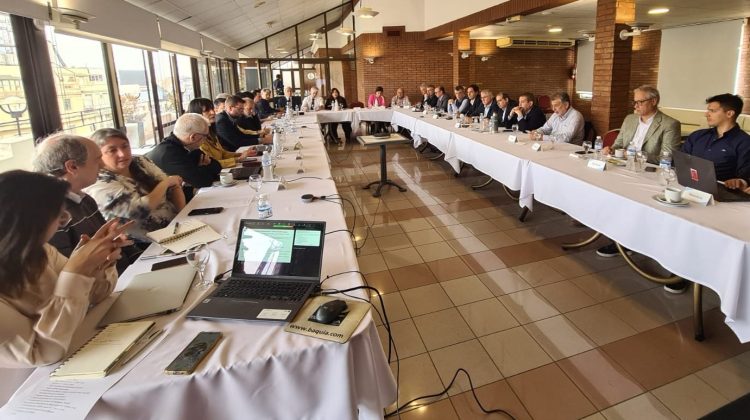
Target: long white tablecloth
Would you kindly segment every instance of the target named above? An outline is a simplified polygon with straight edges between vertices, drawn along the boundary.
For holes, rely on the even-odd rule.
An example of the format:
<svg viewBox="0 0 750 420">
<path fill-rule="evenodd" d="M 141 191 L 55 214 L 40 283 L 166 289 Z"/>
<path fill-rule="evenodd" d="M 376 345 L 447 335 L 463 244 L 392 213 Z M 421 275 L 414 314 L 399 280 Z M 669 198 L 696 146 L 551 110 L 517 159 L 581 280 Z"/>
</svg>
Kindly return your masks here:
<svg viewBox="0 0 750 420">
<path fill-rule="evenodd" d="M 384 408 L 394 401 L 396 387 L 371 316 L 367 315 L 348 342 L 340 344 L 284 332 L 284 324 L 269 322 L 217 322 L 185 319 L 184 314 L 211 291 L 191 291 L 182 310 L 156 319 L 165 330 L 164 339 L 149 355 L 104 395 L 89 414 L 89 418 L 192 419 L 216 418 L 289 419 L 315 419 L 342 418 L 381 419 Z M 214 187 L 201 190 L 175 220 L 187 219 L 186 213 L 194 208 L 225 206 L 221 214 L 198 217 L 227 238 L 210 244 L 212 255 L 205 274 L 210 278 L 230 268 L 240 219 L 257 217 L 256 207 L 247 205 L 254 193 L 245 182 L 231 187 Z M 346 228 L 344 215 L 339 204 L 323 201 L 303 204 L 299 197 L 304 194 L 329 195 L 338 193 L 332 180 L 307 178 L 288 183 L 286 190 L 270 192 L 274 220 L 325 220 L 327 232 Z M 221 331 L 225 337 L 192 376 L 166 376 L 163 369 L 200 331 Z M 344 231 L 326 235 L 321 277 L 359 269 L 350 236 Z M 299 119 L 309 124 L 311 132 L 303 135 L 304 151 L 315 157 L 316 175 L 323 175 L 328 163 L 317 162 L 322 157 L 315 154 L 322 145 L 318 127 L 308 119 Z M 337 276 L 324 281 L 322 288 L 342 289 L 362 284 L 361 278 L 354 273 Z M 136 262 L 119 278 L 117 290 L 124 288 L 136 274 L 149 271 L 154 260 Z M 15 382 L 5 382 L 11 375 L 3 375 L 2 393 L 12 392 L 25 376 L 14 371 Z M 290 178 L 297 175 L 284 173 L 296 166 L 285 167 L 285 158 L 294 163 L 294 152 L 290 150 L 277 166 L 277 172 Z M 96 308 L 89 314 L 100 317 L 105 310 Z M 263 190 L 274 190 L 277 184 L 266 183 Z M 88 320 L 91 329 L 96 321 Z M 366 292 L 356 294 L 366 298 Z"/>
</svg>

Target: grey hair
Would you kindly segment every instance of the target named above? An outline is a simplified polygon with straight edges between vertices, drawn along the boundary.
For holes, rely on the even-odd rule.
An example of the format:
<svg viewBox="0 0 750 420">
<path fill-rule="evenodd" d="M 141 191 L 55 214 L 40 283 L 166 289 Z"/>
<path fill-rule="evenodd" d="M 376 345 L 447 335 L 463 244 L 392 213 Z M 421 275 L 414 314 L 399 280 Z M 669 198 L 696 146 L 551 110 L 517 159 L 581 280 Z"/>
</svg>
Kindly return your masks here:
<svg viewBox="0 0 750 420">
<path fill-rule="evenodd" d="M 565 92 L 557 92 L 552 95 L 550 99 L 553 100 L 559 100 L 564 103 L 570 103 L 570 96 Z"/>
<path fill-rule="evenodd" d="M 100 147 L 104 146 L 108 138 L 112 137 L 121 139 L 130 142 L 126 134 L 120 130 L 113 128 L 103 128 L 97 130 L 91 135 L 91 139 Z"/>
<path fill-rule="evenodd" d="M 44 139 L 37 148 L 37 153 L 33 161 L 33 169 L 36 172 L 57 176 L 61 176 L 66 173 L 65 162 L 72 160 L 77 165 L 81 166 L 85 165 L 88 158 L 88 151 L 84 142 L 89 140 L 81 136 L 61 133 L 63 134 L 53 134 Z"/>
<path fill-rule="evenodd" d="M 481 91 L 480 96 L 483 97 L 485 96 L 490 97 L 494 99 L 494 96 L 492 91 L 488 89 L 485 89 Z"/>
<path fill-rule="evenodd" d="M 176 120 L 173 131 L 175 136 L 182 140 L 184 140 L 192 134 L 203 134 L 207 133 L 209 129 L 207 121 L 201 114 L 193 113 L 185 113 Z"/>
<path fill-rule="evenodd" d="M 272 93 L 271 89 L 265 88 L 261 90 L 262 95 L 263 94 Z"/>
<path fill-rule="evenodd" d="M 225 99 L 232 95 L 228 93 L 220 93 L 216 95 L 215 100 L 218 99 Z"/>
<path fill-rule="evenodd" d="M 656 99 L 657 106 L 660 100 L 660 94 L 658 90 L 654 87 L 650 85 L 642 85 L 633 90 L 635 91 L 640 91 L 646 95 L 648 100 L 649 99 Z"/>
</svg>

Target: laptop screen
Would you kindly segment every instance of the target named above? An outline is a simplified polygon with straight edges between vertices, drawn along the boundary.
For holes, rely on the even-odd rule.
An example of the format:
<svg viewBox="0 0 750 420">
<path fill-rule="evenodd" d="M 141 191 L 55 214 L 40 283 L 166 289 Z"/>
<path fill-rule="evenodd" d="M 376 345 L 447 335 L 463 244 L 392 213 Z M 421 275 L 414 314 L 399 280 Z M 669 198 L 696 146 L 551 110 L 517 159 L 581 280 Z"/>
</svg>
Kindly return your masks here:
<svg viewBox="0 0 750 420">
<path fill-rule="evenodd" d="M 243 220 L 240 225 L 233 270 L 233 275 L 256 275 L 280 277 L 319 278 L 321 268 L 324 236 L 325 230 L 325 222 L 294 221 L 260 220 Z"/>
</svg>

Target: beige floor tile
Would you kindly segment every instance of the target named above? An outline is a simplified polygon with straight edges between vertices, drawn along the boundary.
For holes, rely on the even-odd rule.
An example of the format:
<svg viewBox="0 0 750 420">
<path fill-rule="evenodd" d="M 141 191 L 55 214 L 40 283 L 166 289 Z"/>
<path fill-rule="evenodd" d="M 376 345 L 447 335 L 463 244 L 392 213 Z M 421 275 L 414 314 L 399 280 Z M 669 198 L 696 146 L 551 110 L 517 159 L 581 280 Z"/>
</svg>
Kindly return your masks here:
<svg viewBox="0 0 750 420">
<path fill-rule="evenodd" d="M 501 258 L 491 251 L 484 251 L 460 256 L 464 261 L 475 274 L 483 273 L 505 268 L 506 268 L 506 265 Z"/>
<path fill-rule="evenodd" d="M 452 302 L 442 287 L 438 283 L 410 289 L 400 292 L 412 317 L 421 315 L 449 308 L 454 306 Z"/>
<path fill-rule="evenodd" d="M 502 304 L 496 298 L 492 298 L 460 306 L 457 308 L 465 320 L 476 336 L 479 337 L 518 326 L 518 322 Z"/>
<path fill-rule="evenodd" d="M 487 219 L 491 222 L 499 229 L 505 231 L 516 228 L 521 227 L 525 225 L 525 223 L 519 221 L 516 214 L 516 216 L 506 215 L 497 217 L 489 218 Z"/>
<path fill-rule="evenodd" d="M 553 360 L 558 360 L 578 354 L 593 349 L 597 345 L 587 337 L 579 330 L 565 317 L 561 315 L 524 325 L 526 330 L 542 347 Z"/>
<path fill-rule="evenodd" d="M 437 371 L 441 378 L 444 386 L 449 384 L 458 368 L 463 368 L 468 372 L 475 388 L 500 380 L 502 376 L 495 365 L 478 340 L 474 339 L 429 352 Z M 449 395 L 453 396 L 470 390 L 469 382 L 464 374 L 459 374 L 454 386 L 449 391 Z"/>
<path fill-rule="evenodd" d="M 425 353 L 426 349 L 414 324 L 412 319 L 390 322 L 392 339 L 399 358 L 400 360 L 420 354 Z M 388 354 L 388 334 L 383 325 L 378 327 L 378 332 L 382 347 L 386 355 Z M 393 354 L 394 361 L 396 353 L 392 348 Z"/>
<path fill-rule="evenodd" d="M 392 251 L 413 246 L 408 237 L 404 234 L 395 234 L 397 235 L 392 235 L 374 238 L 377 244 L 378 248 L 382 251 Z"/>
<path fill-rule="evenodd" d="M 654 284 L 644 279 L 629 267 L 625 266 L 571 279 L 571 281 L 599 302 L 603 302 L 655 287 Z"/>
<path fill-rule="evenodd" d="M 455 307 L 444 310 L 412 318 L 415 324 L 427 349 L 431 351 L 440 348 L 475 338 L 470 329 Z"/>
<path fill-rule="evenodd" d="M 593 273 L 595 270 L 580 259 L 576 258 L 571 255 L 565 255 L 557 257 L 551 259 L 545 260 L 549 266 L 562 275 L 566 279 Z"/>
<path fill-rule="evenodd" d="M 433 273 L 439 282 L 445 281 L 463 277 L 473 274 L 472 270 L 468 267 L 459 256 L 432 261 L 427 263 Z"/>
<path fill-rule="evenodd" d="M 564 315 L 569 319 L 582 331 L 591 339 L 600 346 L 634 335 L 638 332 L 621 319 L 609 311 L 600 304 L 567 313 Z"/>
<path fill-rule="evenodd" d="M 387 223 L 375 225 L 371 226 L 371 232 L 374 237 L 379 237 L 403 233 L 401 226 L 395 222 Z"/>
<path fill-rule="evenodd" d="M 416 264 L 389 270 L 394 282 L 397 286 L 399 290 L 405 290 L 438 282 L 429 267 L 425 264 Z"/>
<path fill-rule="evenodd" d="M 493 297 L 493 295 L 487 287 L 481 282 L 477 276 L 473 275 L 448 281 L 440 283 L 452 301 L 457 306 Z"/>
<path fill-rule="evenodd" d="M 697 372 L 696 375 L 730 401 L 732 401 L 750 392 L 750 366 L 742 362 L 739 358 L 735 357 L 716 364 Z"/>
<path fill-rule="evenodd" d="M 461 223 L 473 222 L 480 220 L 485 220 L 485 218 L 475 210 L 468 210 L 464 211 L 453 213 L 454 217 Z"/>
<path fill-rule="evenodd" d="M 427 262 L 448 258 L 453 257 L 457 255 L 453 250 L 447 243 L 443 242 L 429 244 L 417 246 L 416 249 L 423 259 Z"/>
<path fill-rule="evenodd" d="M 495 207 L 487 207 L 485 208 L 477 209 L 477 212 L 487 219 L 489 219 L 509 216 L 502 209 Z"/>
<path fill-rule="evenodd" d="M 591 415 L 583 418 L 583 419 L 580 420 L 608 420 L 600 413 L 595 413 Z"/>
<path fill-rule="evenodd" d="M 486 233 L 475 236 L 490 249 L 495 249 L 517 244 L 518 242 L 513 239 L 504 232 L 496 231 L 498 232 Z"/>
<path fill-rule="evenodd" d="M 546 284 L 554 283 L 563 280 L 563 277 L 543 261 L 534 262 L 513 267 L 513 270 L 517 272 L 526 282 L 535 287 Z"/>
<path fill-rule="evenodd" d="M 376 254 L 372 254 L 358 257 L 357 259 L 360 271 L 365 274 L 367 274 L 385 270 L 388 268 L 382 255 L 380 253 Z"/>
<path fill-rule="evenodd" d="M 645 393 L 602 411 L 602 413 L 607 420 L 620 420 L 641 419 L 658 420 L 662 419 L 667 420 L 677 420 L 678 418 L 673 414 L 656 397 L 649 393 Z"/>
<path fill-rule="evenodd" d="M 462 225 L 460 224 L 453 225 L 441 226 L 434 227 L 438 232 L 444 239 L 449 240 L 473 236 L 471 232 Z"/>
<path fill-rule="evenodd" d="M 648 330 L 692 315 L 692 293 L 685 293 L 677 295 L 666 292 L 659 287 L 603 303 L 604 307 L 625 321 L 639 332 Z"/>
<path fill-rule="evenodd" d="M 506 230 L 504 231 L 507 235 L 518 243 L 525 243 L 545 239 L 545 236 L 541 234 L 536 231 L 535 226 L 530 226 L 528 227 L 524 227 L 513 229 Z"/>
<path fill-rule="evenodd" d="M 517 327 L 479 338 L 480 341 L 503 375 L 507 377 L 544 365 L 553 361 L 522 327 Z"/>
<path fill-rule="evenodd" d="M 451 247 L 458 255 L 464 255 L 468 254 L 481 252 L 490 250 L 479 240 L 475 237 L 471 236 L 471 237 L 462 238 L 451 240 L 446 241 Z"/>
<path fill-rule="evenodd" d="M 476 276 L 486 285 L 495 296 L 500 296 L 531 288 L 532 287 L 514 271 L 508 268 L 481 273 Z"/>
<path fill-rule="evenodd" d="M 399 385 L 398 400 L 400 404 L 404 403 L 419 396 L 434 394 L 440 391 L 442 387 L 440 379 L 431 359 L 427 353 L 426 353 L 401 360 L 399 366 L 399 378 L 409 378 L 409 380 L 402 380 Z M 395 379 L 396 376 L 396 363 L 392 362 L 390 366 Z M 428 403 L 446 397 L 439 397 L 420 401 L 424 403 Z M 395 404 L 387 408 L 389 412 L 394 410 Z"/>
<path fill-rule="evenodd" d="M 499 231 L 495 224 L 487 220 L 477 220 L 477 221 L 462 223 L 464 227 L 471 231 L 474 236 L 477 236 L 481 234 L 493 233 Z"/>
<path fill-rule="evenodd" d="M 700 417 L 728 403 L 729 401 L 695 375 L 689 375 L 683 378 L 653 390 L 650 392 L 655 396 L 668 408 L 679 417 L 683 419 L 691 419 Z"/>
<path fill-rule="evenodd" d="M 412 232 L 429 229 L 431 229 L 434 227 L 424 218 L 415 218 L 413 219 L 401 221 L 399 223 L 405 232 Z"/>
<path fill-rule="evenodd" d="M 559 312 L 538 293 L 533 288 L 498 297 L 500 300 L 517 320 L 522 324 L 524 324 L 559 315 Z"/>
<path fill-rule="evenodd" d="M 399 292 L 395 292 L 382 295 L 386 313 L 389 322 L 399 321 L 405 319 L 410 318 L 410 315 L 408 311 L 401 295 Z M 382 311 L 378 296 L 376 295 L 371 298 L 374 309 L 371 305 L 371 310 L 376 310 L 378 313 L 373 313 L 373 317 L 376 321 L 376 325 L 382 325 L 381 321 Z"/>
<path fill-rule="evenodd" d="M 385 205 L 388 209 L 389 210 L 400 210 L 410 208 L 415 208 L 414 204 L 409 201 L 405 199 L 406 200 L 390 201 L 386 202 Z"/>
<path fill-rule="evenodd" d="M 445 399 L 429 404 L 420 406 L 414 409 L 400 413 L 400 420 L 458 420 L 460 419 L 453 406 L 450 400 Z"/>
<path fill-rule="evenodd" d="M 395 251 L 391 251 L 383 252 L 382 254 L 388 268 L 393 269 L 416 264 L 422 263 L 423 261 L 416 249 L 412 247 L 405 248 Z"/>
<path fill-rule="evenodd" d="M 541 286 L 534 288 L 540 293 L 562 313 L 563 313 L 589 306 L 595 305 L 596 301 L 570 281 L 565 280 L 555 283 Z"/>
<path fill-rule="evenodd" d="M 428 230 L 423 230 L 411 232 L 408 232 L 407 235 L 409 239 L 414 246 L 422 245 L 445 241 L 435 229 L 426 229 Z"/>
<path fill-rule="evenodd" d="M 458 225 L 460 223 L 452 215 L 446 213 L 442 214 L 437 214 L 430 216 L 425 217 L 431 225 L 436 228 L 441 227 L 454 225 Z"/>
<path fill-rule="evenodd" d="M 556 364 L 551 363 L 506 379 L 507 381 L 534 419 L 545 420 L 573 420 L 593 414 L 596 410 L 594 406 Z"/>
</svg>

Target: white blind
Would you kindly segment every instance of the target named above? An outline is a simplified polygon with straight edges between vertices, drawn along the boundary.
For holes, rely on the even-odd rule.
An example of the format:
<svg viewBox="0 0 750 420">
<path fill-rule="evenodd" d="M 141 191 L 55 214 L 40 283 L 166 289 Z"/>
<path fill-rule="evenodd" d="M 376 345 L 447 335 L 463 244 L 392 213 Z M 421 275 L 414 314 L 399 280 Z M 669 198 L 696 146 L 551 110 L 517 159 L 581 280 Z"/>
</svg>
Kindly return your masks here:
<svg viewBox="0 0 750 420">
<path fill-rule="evenodd" d="M 593 92 L 593 78 L 594 56 L 594 42 L 585 40 L 577 42 L 576 76 L 576 92 Z"/>
</svg>

